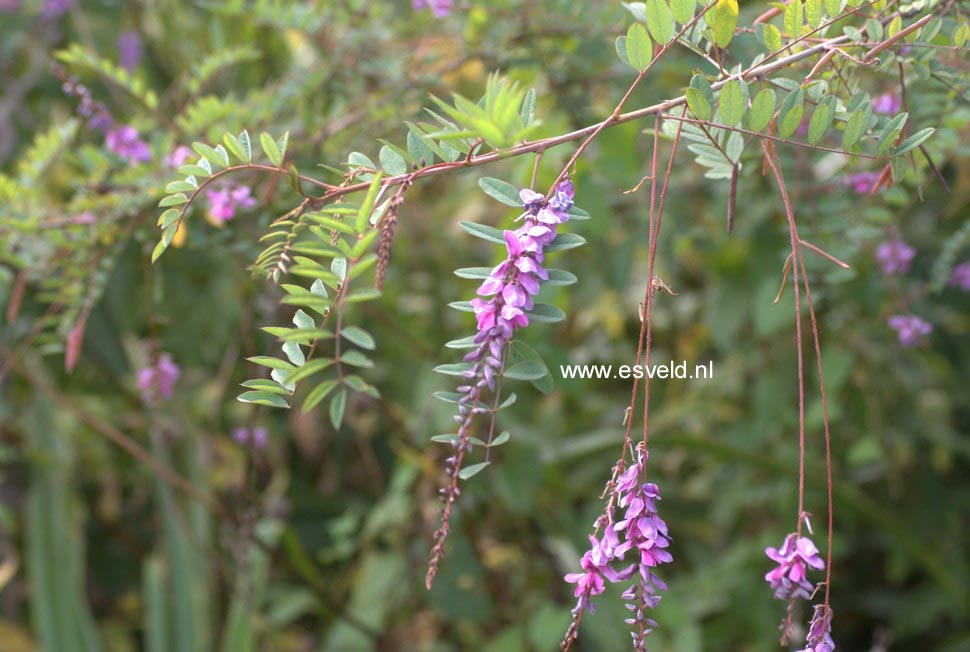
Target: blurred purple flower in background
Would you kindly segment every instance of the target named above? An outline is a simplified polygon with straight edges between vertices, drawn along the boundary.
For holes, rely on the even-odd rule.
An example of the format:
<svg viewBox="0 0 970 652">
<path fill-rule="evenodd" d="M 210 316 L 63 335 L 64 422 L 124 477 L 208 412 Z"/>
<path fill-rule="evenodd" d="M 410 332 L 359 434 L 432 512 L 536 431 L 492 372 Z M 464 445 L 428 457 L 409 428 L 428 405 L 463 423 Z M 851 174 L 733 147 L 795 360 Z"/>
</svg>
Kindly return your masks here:
<svg viewBox="0 0 970 652">
<path fill-rule="evenodd" d="M 149 146 L 145 141 L 141 140 L 137 131 L 129 125 L 120 125 L 109 130 L 106 135 L 106 145 L 108 149 L 132 165 L 142 162 L 147 162 L 151 160 L 151 154 Z"/>
<path fill-rule="evenodd" d="M 412 0 L 412 5 L 415 10 L 420 10 L 426 8 L 430 8 L 437 18 L 442 18 L 448 15 L 453 7 L 453 0 Z"/>
<path fill-rule="evenodd" d="M 137 384 L 142 393 L 143 398 L 146 403 L 151 403 L 157 400 L 170 398 L 175 384 L 180 376 L 180 368 L 173 360 L 169 353 L 160 353 L 156 359 L 153 365 L 139 370 L 137 376 Z"/>
<path fill-rule="evenodd" d="M 206 190 L 206 196 L 210 204 L 210 215 L 213 221 L 220 225 L 233 219 L 238 209 L 252 207 L 256 202 L 251 196 L 251 189 L 247 186 L 227 186 L 219 190 Z"/>
<path fill-rule="evenodd" d="M 897 331 L 900 344 L 905 347 L 911 347 L 916 345 L 927 335 L 932 331 L 932 325 L 920 318 L 914 315 L 893 315 L 888 320 L 888 324 L 892 329 Z"/>
<path fill-rule="evenodd" d="M 958 287 L 966 292 L 970 292 L 970 261 L 967 261 L 954 268 L 948 280 L 948 285 L 952 287 Z"/>
<path fill-rule="evenodd" d="M 0 12 L 8 13 L 12 13 L 19 10 L 21 7 L 21 0 L 0 0 Z"/>
<path fill-rule="evenodd" d="M 177 168 L 187 163 L 192 156 L 196 155 L 190 147 L 182 145 L 175 148 L 170 155 L 165 158 L 165 164 L 173 168 Z"/>
<path fill-rule="evenodd" d="M 853 174 L 849 177 L 848 182 L 855 193 L 862 194 L 869 194 L 874 188 L 880 177 L 880 173 L 876 172 L 861 172 Z"/>
<path fill-rule="evenodd" d="M 894 114 L 900 111 L 901 105 L 900 97 L 891 92 L 887 92 L 872 99 L 871 104 L 874 112 L 884 114 Z"/>
<path fill-rule="evenodd" d="M 75 5 L 75 0 L 45 0 L 43 5 L 42 12 L 43 17 L 47 19 L 55 19 L 67 13 Z"/>
<path fill-rule="evenodd" d="M 884 274 L 888 275 L 899 274 L 904 274 L 908 272 L 912 261 L 916 254 L 916 249 L 899 239 L 884 242 L 877 247 L 875 254 L 877 260 L 880 264 Z"/>
<path fill-rule="evenodd" d="M 231 433 L 233 439 L 241 446 L 255 450 L 264 448 L 268 439 L 268 434 L 265 428 L 258 426 L 250 427 L 238 427 L 233 429 Z"/>
<path fill-rule="evenodd" d="M 118 52 L 118 59 L 121 67 L 130 72 L 137 66 L 141 59 L 143 50 L 141 38 L 136 30 L 131 29 L 124 31 L 118 39 L 116 45 Z"/>
</svg>

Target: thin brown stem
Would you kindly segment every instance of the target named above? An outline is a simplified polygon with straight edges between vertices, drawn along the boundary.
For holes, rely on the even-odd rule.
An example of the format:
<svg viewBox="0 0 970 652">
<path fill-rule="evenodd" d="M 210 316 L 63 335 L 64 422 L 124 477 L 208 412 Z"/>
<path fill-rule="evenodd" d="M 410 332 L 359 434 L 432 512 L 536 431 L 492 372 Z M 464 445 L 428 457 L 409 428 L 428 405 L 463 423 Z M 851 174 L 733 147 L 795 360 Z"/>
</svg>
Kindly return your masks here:
<svg viewBox="0 0 970 652">
<path fill-rule="evenodd" d="M 789 231 L 790 243 L 793 260 L 792 270 L 794 290 L 798 383 L 799 441 L 799 467 L 797 533 L 801 534 L 804 517 L 805 457 L 805 395 L 803 349 L 803 337 L 801 319 L 801 301 L 799 275 L 800 239 L 798 235 L 794 211 L 777 155 L 765 139 L 761 143 L 768 165 L 774 174 L 784 205 Z"/>
<path fill-rule="evenodd" d="M 834 490 L 831 448 L 831 439 L 826 387 L 825 385 L 819 332 L 816 315 L 804 261 L 804 257 L 800 255 L 799 259 L 806 299 L 809 311 L 817 368 L 823 418 L 826 466 L 827 506 L 827 538 L 826 571 L 824 604 L 827 609 L 829 604 L 832 570 L 832 548 L 834 515 L 833 494 Z"/>
</svg>

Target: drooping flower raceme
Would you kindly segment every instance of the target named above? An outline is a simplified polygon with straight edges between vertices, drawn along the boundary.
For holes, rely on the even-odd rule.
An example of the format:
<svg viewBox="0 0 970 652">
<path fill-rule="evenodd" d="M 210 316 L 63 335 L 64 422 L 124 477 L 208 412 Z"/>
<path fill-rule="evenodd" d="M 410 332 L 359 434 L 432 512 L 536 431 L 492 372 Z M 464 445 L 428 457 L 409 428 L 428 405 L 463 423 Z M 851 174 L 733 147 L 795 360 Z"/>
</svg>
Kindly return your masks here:
<svg viewBox="0 0 970 652">
<path fill-rule="evenodd" d="M 895 239 L 881 243 L 877 248 L 875 255 L 882 268 L 884 274 L 889 275 L 900 274 L 904 274 L 908 272 L 912 261 L 916 254 L 916 249 L 900 239 Z"/>
<path fill-rule="evenodd" d="M 897 331 L 899 341 L 902 346 L 907 347 L 911 347 L 919 344 L 922 339 L 932 331 L 932 325 L 915 315 L 893 315 L 888 320 L 888 324 L 892 329 Z"/>
<path fill-rule="evenodd" d="M 496 391 L 496 381 L 502 372 L 506 346 L 517 329 L 527 326 L 529 322 L 527 311 L 534 307 L 533 297 L 538 293 L 542 281 L 548 279 L 548 274 L 542 266 L 545 247 L 555 239 L 558 225 L 568 220 L 573 203 L 574 185 L 567 179 L 557 185 L 549 200 L 539 193 L 526 189 L 520 190 L 520 198 L 525 209 L 519 228 L 503 231 L 507 255 L 504 261 L 494 268 L 478 290 L 478 296 L 470 302 L 476 316 L 477 332 L 473 339 L 474 349 L 463 358 L 470 367 L 462 372 L 464 384 L 458 387 L 458 414 L 454 417 L 458 427 L 457 436 L 452 439 L 453 453 L 446 460 L 450 482 L 439 491 L 444 502 L 441 524 L 435 535 L 435 544 L 431 552 L 426 584 L 430 589 L 450 528 L 451 509 L 460 492 L 458 481 L 465 454 L 472 450 L 471 429 L 475 416 L 490 411 L 484 403 L 485 394 Z"/>
<path fill-rule="evenodd" d="M 815 587 L 807 578 L 808 568 L 824 569 L 824 562 L 818 553 L 818 549 L 809 538 L 792 533 L 787 536 L 780 548 L 768 547 L 765 552 L 770 559 L 778 565 L 765 575 L 765 580 L 769 582 L 776 598 L 786 600 L 797 598 L 810 599 Z"/>
<path fill-rule="evenodd" d="M 806 639 L 807 647 L 797 652 L 834 652 L 835 648 L 834 642 L 831 636 L 831 623 L 833 614 L 830 608 L 823 604 L 815 606 L 813 616 Z"/>
<path fill-rule="evenodd" d="M 171 397 L 174 386 L 180 376 L 180 369 L 169 353 L 162 353 L 157 356 L 152 366 L 140 369 L 137 376 L 137 384 L 146 403 L 151 403 Z"/>
<path fill-rule="evenodd" d="M 563 579 L 577 585 L 573 595 L 579 600 L 573 611 L 574 627 L 584 609 L 592 613 L 594 608 L 589 598 L 604 593 L 606 580 L 616 584 L 635 578 L 634 584 L 622 594 L 634 616 L 625 621 L 631 627 L 635 651 L 645 650 L 645 638 L 658 624 L 646 615 L 645 610 L 654 608 L 660 601 L 659 591 L 666 590 L 666 585 L 652 570 L 661 564 L 673 561 L 667 549 L 671 542 L 666 524 L 657 512 L 656 501 L 660 500 L 660 492 L 656 484 L 643 481 L 648 454 L 643 452 L 636 463 L 627 468 L 616 480 L 606 511 L 597 521 L 596 526 L 603 531 L 601 539 L 590 536 L 591 547 L 584 555 L 581 562 L 583 572 L 569 574 Z M 629 552 L 633 555 L 632 563 L 618 571 L 611 564 L 623 564 Z M 571 627 L 566 639 L 576 636 L 575 628 Z M 622 518 L 615 519 L 617 509 L 622 510 Z"/>
</svg>

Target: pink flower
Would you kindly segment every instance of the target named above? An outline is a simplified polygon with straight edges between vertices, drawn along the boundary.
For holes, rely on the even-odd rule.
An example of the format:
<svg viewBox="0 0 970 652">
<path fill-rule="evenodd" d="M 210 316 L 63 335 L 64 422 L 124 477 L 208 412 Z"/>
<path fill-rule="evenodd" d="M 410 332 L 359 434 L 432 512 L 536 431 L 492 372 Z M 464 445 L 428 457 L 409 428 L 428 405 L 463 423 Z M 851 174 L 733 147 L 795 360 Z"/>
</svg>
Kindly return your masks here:
<svg viewBox="0 0 970 652">
<path fill-rule="evenodd" d="M 807 568 L 824 569 L 824 564 L 814 543 L 807 537 L 802 537 L 793 533 L 788 535 L 780 548 L 768 547 L 765 552 L 770 559 L 777 562 L 778 566 L 767 573 L 764 578 L 771 586 L 777 599 L 787 600 L 797 597 L 808 599 L 814 590 L 814 585 L 807 580 Z"/>
<path fill-rule="evenodd" d="M 255 205 L 255 201 L 251 196 L 251 189 L 247 186 L 232 186 L 217 190 L 206 190 L 206 196 L 210 204 L 210 215 L 219 225 L 234 219 L 237 209 L 250 207 Z"/>
<path fill-rule="evenodd" d="M 816 605 L 814 609 L 814 613 L 806 639 L 807 647 L 798 652 L 834 652 L 835 645 L 831 635 L 831 623 L 833 615 L 831 609 L 824 605 Z"/>
</svg>

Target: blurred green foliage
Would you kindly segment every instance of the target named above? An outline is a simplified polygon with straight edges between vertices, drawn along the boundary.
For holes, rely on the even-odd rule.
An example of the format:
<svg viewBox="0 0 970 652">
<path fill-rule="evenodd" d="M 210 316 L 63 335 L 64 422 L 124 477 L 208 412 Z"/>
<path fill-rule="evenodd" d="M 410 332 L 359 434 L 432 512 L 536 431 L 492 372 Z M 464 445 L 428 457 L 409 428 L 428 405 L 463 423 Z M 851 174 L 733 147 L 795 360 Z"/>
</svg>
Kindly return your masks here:
<svg viewBox="0 0 970 652">
<path fill-rule="evenodd" d="M 554 371 L 555 390 L 546 396 L 525 385 L 499 423 L 513 438 L 466 487 L 438 581 L 429 593 L 421 583 L 436 512 L 441 450 L 427 439 L 451 428 L 451 408 L 431 395 L 451 386 L 431 369 L 454 358 L 441 345 L 470 331 L 471 317 L 446 305 L 472 296 L 476 286 L 450 270 L 495 263 L 492 250 L 457 227 L 465 219 L 505 227 L 515 215 L 478 191 L 478 171 L 457 172 L 414 185 L 402 209 L 383 298 L 348 312 L 377 339 L 376 366 L 365 374 L 383 398 L 352 394 L 339 432 L 321 408 L 304 414 L 237 403 L 237 384 L 255 373 L 244 357 L 273 354 L 279 345 L 257 328 L 290 320 L 277 286 L 247 274 L 269 224 L 296 203 L 279 179 L 245 173 L 259 204 L 222 228 L 192 218 L 183 241 L 151 267 L 158 199 L 175 175 L 163 160 L 177 145 L 220 141 L 224 131 L 290 133 L 289 155 L 302 171 L 340 163 L 352 149 L 377 159 L 380 137 L 398 143 L 433 95 L 479 97 L 492 70 L 537 90 L 538 139 L 586 126 L 607 116 L 632 79 L 612 46 L 631 21 L 619 2 L 466 2 L 441 21 L 405 2 L 223 2 L 89 0 L 50 20 L 35 1 L 0 18 L 0 167 L 4 202 L 0 304 L 13 306 L 0 325 L 0 651 L 436 651 L 543 652 L 557 649 L 573 600 L 561 576 L 576 569 L 620 443 L 630 382 L 562 380 L 559 364 L 633 363 L 646 270 L 648 189 L 626 194 L 647 172 L 652 119 L 605 130 L 576 167 L 577 201 L 594 219 L 569 226 L 590 244 L 552 257 L 579 275 L 579 285 L 542 291 L 569 316 L 563 324 L 530 328 L 523 336 Z M 970 356 L 968 294 L 934 281 L 967 256 L 970 207 L 970 113 L 965 80 L 928 65 L 905 78 L 911 128 L 938 127 L 926 147 L 952 193 L 920 162 L 899 184 L 872 197 L 854 194 L 846 181 L 854 169 L 839 155 L 779 146 L 803 237 L 852 265 L 851 272 L 806 254 L 820 325 L 835 456 L 834 633 L 840 650 L 969 650 Z M 670 652 L 774 650 L 783 609 L 763 581 L 766 545 L 776 545 L 794 524 L 798 452 L 792 288 L 774 305 L 789 240 L 777 189 L 754 158 L 743 167 L 734 234 L 724 233 L 728 184 L 708 179 L 683 149 L 678 155 L 658 247 L 657 271 L 678 296 L 657 296 L 653 360 L 713 361 L 714 380 L 672 380 L 653 383 L 650 459 L 674 542 L 653 648 Z M 49 70 L 55 57 L 122 121 L 134 125 L 152 146 L 153 162 L 130 169 L 105 151 L 101 137 L 73 118 L 76 106 Z M 693 68 L 716 72 L 686 50 L 674 51 L 630 98 L 632 108 L 682 94 Z M 146 408 L 136 386 L 136 371 L 146 365 L 145 341 L 172 354 L 183 372 L 170 401 Z M 584 619 L 581 650 L 626 650 L 625 613 L 617 591 L 601 597 L 595 616 Z M 819 392 L 809 390 L 806 506 L 821 529 L 826 506 Z M 233 517 L 211 509 L 111 442 L 113 432 L 128 438 L 207 496 L 218 496 Z M 926 346 L 903 349 L 885 322 L 903 303 L 935 325 Z M 897 234 L 919 251 L 907 277 L 886 278 L 872 256 L 877 244 Z M 899 91 L 897 58 L 888 52 L 872 70 L 843 69 L 847 82 L 870 92 Z M 131 76 L 118 73 L 115 40 L 124 29 L 138 34 L 145 54 Z M 81 359 L 71 374 L 63 371 L 64 338 L 88 309 Z M 490 165 L 487 174 L 527 187 L 534 159 L 526 157 Z M 232 441 L 231 429 L 255 424 L 270 431 L 267 448 L 250 453 Z M 545 152 L 536 185 L 547 188 L 572 151 L 568 145 Z M 729 46 L 746 61 L 759 49 L 754 35 L 742 34 Z M 942 50 L 944 63 L 966 70 L 966 51 Z M 59 223 L 88 210 L 95 224 Z M 10 230 L 27 213 L 35 230 Z M 761 12 L 742 5 L 742 25 Z M 808 351 L 807 386 L 817 382 Z"/>
</svg>

